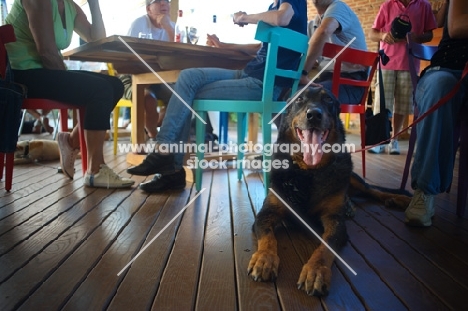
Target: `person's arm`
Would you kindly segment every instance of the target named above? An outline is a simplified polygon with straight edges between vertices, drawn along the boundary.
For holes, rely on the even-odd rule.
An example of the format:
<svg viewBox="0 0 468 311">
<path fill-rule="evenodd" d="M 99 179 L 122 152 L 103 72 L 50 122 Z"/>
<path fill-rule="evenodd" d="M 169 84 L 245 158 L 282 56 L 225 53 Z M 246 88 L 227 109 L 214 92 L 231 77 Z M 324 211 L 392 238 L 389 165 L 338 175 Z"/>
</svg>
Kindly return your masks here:
<svg viewBox="0 0 468 311">
<path fill-rule="evenodd" d="M 248 24 L 256 24 L 260 21 L 267 23 L 274 26 L 288 26 L 291 20 L 294 15 L 294 11 L 290 3 L 284 2 L 280 6 L 277 10 L 268 11 L 260 13 L 254 14 L 248 14 L 244 12 L 238 12 L 234 14 L 233 19 L 234 23 L 242 26 Z"/>
<path fill-rule="evenodd" d="M 329 37 L 338 29 L 340 25 L 336 19 L 331 17 L 326 17 L 322 22 L 319 27 L 315 30 L 313 34 L 309 40 L 309 45 L 306 60 L 304 66 L 304 71 L 308 72 L 317 66 L 319 57 L 322 55 L 323 48 Z M 310 80 L 309 80 L 308 76 L 304 74 L 300 80 L 300 84 L 308 84 Z"/>
<path fill-rule="evenodd" d="M 50 1 L 23 0 L 22 3 L 28 19 L 29 27 L 36 45 L 37 50 L 41 58 L 44 68 L 61 70 L 65 70 L 66 68 L 61 56 L 59 53 L 55 40 L 52 12 L 52 6 Z"/>
<path fill-rule="evenodd" d="M 338 29 L 340 25 L 336 19 L 331 17 L 328 17 L 323 20 L 321 24 L 314 32 L 312 36 L 309 41 L 309 44 L 306 61 L 305 60 L 304 70 L 308 72 L 313 68 L 316 63 L 318 59 L 322 54 L 323 48 L 329 37 Z"/>
<path fill-rule="evenodd" d="M 468 38 L 468 1 L 464 0 L 450 0 L 450 3 L 448 11 L 448 20 L 447 22 L 448 32 L 451 38 L 456 39 Z"/>
<path fill-rule="evenodd" d="M 88 42 L 94 41 L 106 37 L 106 33 L 99 4 L 99 0 L 88 0 L 88 3 L 91 15 L 91 23 L 88 21 L 86 16 L 80 7 L 75 3 L 77 14 L 75 20 L 74 29 L 77 34 L 84 40 Z"/>
<path fill-rule="evenodd" d="M 207 45 L 223 49 L 234 50 L 250 55 L 255 56 L 260 48 L 261 47 L 261 43 L 244 44 L 240 44 L 230 43 L 221 42 L 217 36 L 213 34 L 214 35 L 207 34 Z"/>
<path fill-rule="evenodd" d="M 443 27 L 445 23 L 446 11 L 447 10 L 449 1 L 447 0 L 445 1 L 444 1 L 437 11 L 436 16 L 437 26 L 438 28 Z"/>
<path fill-rule="evenodd" d="M 412 37 L 412 41 L 418 43 L 423 43 L 431 41 L 433 37 L 433 31 L 431 30 L 429 31 L 427 31 L 420 35 L 416 35 L 415 33 L 412 33 L 408 34 Z"/>
<path fill-rule="evenodd" d="M 161 14 L 157 16 L 157 23 L 159 23 L 160 27 L 166 31 L 170 39 L 169 40 L 170 42 L 174 42 L 175 36 L 175 30 L 173 24 L 171 23 L 170 16 L 166 14 Z"/>
</svg>

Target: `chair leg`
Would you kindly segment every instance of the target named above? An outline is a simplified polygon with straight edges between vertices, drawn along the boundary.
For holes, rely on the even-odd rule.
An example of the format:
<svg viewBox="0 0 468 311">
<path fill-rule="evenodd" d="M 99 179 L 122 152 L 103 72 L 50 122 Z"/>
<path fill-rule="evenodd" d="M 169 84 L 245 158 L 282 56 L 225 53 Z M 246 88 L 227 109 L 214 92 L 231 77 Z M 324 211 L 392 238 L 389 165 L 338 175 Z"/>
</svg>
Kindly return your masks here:
<svg viewBox="0 0 468 311">
<path fill-rule="evenodd" d="M 238 143 L 238 147 L 242 144 L 244 143 L 245 131 L 245 125 L 244 127 L 246 117 L 246 113 L 237 113 L 237 129 Z M 240 151 L 240 148 L 238 148 L 237 161 L 237 170 L 238 180 L 242 180 L 243 170 L 243 165 L 244 153 Z"/>
<path fill-rule="evenodd" d="M 24 124 L 24 122 L 26 114 L 26 109 L 23 109 L 22 111 L 22 115 L 20 123 L 18 130 L 18 138 L 21 135 L 23 126 Z"/>
<path fill-rule="evenodd" d="M 227 112 L 220 112 L 219 131 L 219 142 L 222 143 L 227 144 L 228 134 L 228 127 L 229 113 Z"/>
<path fill-rule="evenodd" d="M 68 110 L 66 109 L 60 109 L 60 131 L 64 132 L 69 130 L 68 127 Z"/>
<path fill-rule="evenodd" d="M 344 123 L 345 130 L 349 130 L 350 117 L 350 113 L 346 113 L 345 118 L 345 125 Z"/>
<path fill-rule="evenodd" d="M 52 112 L 54 116 L 55 126 L 54 124 L 53 140 L 56 140 L 59 130 L 59 126 L 61 118 L 61 116 L 60 111 L 58 114 L 57 112 L 57 117 L 55 117 L 55 110 L 52 110 Z"/>
<path fill-rule="evenodd" d="M 262 127 L 263 145 L 265 146 L 269 146 L 271 150 L 271 127 L 272 125 L 268 123 L 270 119 L 266 115 L 270 116 L 272 114 L 263 114 L 261 115 L 262 121 Z M 263 167 L 264 187 L 265 197 L 268 193 L 268 192 L 270 185 L 270 173 L 271 167 Z M 264 164 L 269 163 L 271 166 L 271 155 L 267 155 L 264 150 L 263 155 Z"/>
<path fill-rule="evenodd" d="M 5 155 L 6 159 L 5 164 L 5 189 L 8 193 L 11 190 L 12 186 L 13 171 L 14 159 L 14 154 L 13 152 L 11 153 L 6 153 Z"/>
<path fill-rule="evenodd" d="M 120 111 L 120 108 L 116 106 L 113 111 L 113 154 L 116 155 L 117 151 L 118 130 L 118 123 Z"/>
<path fill-rule="evenodd" d="M 5 167 L 6 155 L 5 153 L 0 152 L 0 181 L 3 177 L 4 167 Z"/>
<path fill-rule="evenodd" d="M 364 149 L 366 145 L 365 140 L 365 114 L 360 114 L 360 123 L 361 141 L 361 149 L 362 149 Z M 363 150 L 362 153 L 362 174 L 365 179 L 366 176 L 366 169 L 365 160 L 366 152 Z"/>
<path fill-rule="evenodd" d="M 205 141 L 206 124 L 205 124 L 198 118 L 196 118 L 196 142 L 197 150 L 196 157 L 198 161 L 196 168 L 195 175 L 195 179 L 196 189 L 198 193 L 201 189 L 203 171 L 200 165 L 200 161 L 204 160 L 204 153 L 200 150 L 199 146 L 201 146 Z M 197 111 L 202 120 L 207 120 L 207 111 Z"/>
</svg>

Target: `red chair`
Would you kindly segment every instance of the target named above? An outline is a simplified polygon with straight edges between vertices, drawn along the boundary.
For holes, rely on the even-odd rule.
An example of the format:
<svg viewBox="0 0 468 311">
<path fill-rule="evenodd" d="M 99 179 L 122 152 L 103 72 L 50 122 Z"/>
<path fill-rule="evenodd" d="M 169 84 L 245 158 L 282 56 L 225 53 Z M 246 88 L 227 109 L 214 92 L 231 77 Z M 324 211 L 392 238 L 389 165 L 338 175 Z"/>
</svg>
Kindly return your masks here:
<svg viewBox="0 0 468 311">
<path fill-rule="evenodd" d="M 454 137 L 455 144 L 454 145 L 460 148 L 459 159 L 459 168 L 457 200 L 457 215 L 463 217 L 466 206 L 466 201 L 468 189 L 468 182 L 466 174 L 468 167 L 468 112 L 465 106 L 460 113 L 459 125 L 456 126 Z M 438 48 L 437 46 L 430 46 L 412 42 L 410 35 L 407 38 L 407 48 L 409 63 L 409 68 L 414 94 L 419 78 L 419 73 L 417 72 L 414 64 L 415 60 L 424 60 L 429 61 Z M 417 137 L 416 126 L 412 126 L 407 155 L 400 188 L 405 189 L 409 174 L 409 170 Z M 414 102 L 414 119 L 416 120 L 418 116 L 418 113 L 415 101 Z"/>
<path fill-rule="evenodd" d="M 82 167 L 83 173 L 85 173 L 87 169 L 87 152 L 84 134 L 83 119 L 84 121 L 84 107 L 80 107 L 73 105 L 53 100 L 36 98 L 26 98 L 23 103 L 22 109 L 60 109 L 60 121 L 61 131 L 68 131 L 68 109 L 79 109 L 78 117 Z M 7 43 L 16 41 L 13 27 L 9 25 L 0 26 L 0 75 L 5 78 L 6 64 L 6 51 L 5 44 Z M 0 180 L 3 176 L 3 168 L 5 165 L 5 188 L 7 191 L 11 190 L 12 184 L 13 171 L 14 153 L 0 153 Z M 11 132 L 16 134 L 17 129 L 15 129 Z"/>
<path fill-rule="evenodd" d="M 368 93 L 371 86 L 375 71 L 376 71 L 379 59 L 379 54 L 375 52 L 364 51 L 350 48 L 346 48 L 336 59 L 333 70 L 332 87 L 332 92 L 337 98 L 339 94 L 339 86 L 343 85 L 360 86 L 366 89 L 359 104 L 352 105 L 347 103 L 341 103 L 341 113 L 357 113 L 360 115 L 361 149 L 365 148 L 365 115 Z M 360 65 L 370 68 L 369 69 L 367 80 L 357 80 L 343 77 L 338 73 L 341 73 L 341 67 L 343 62 Z M 329 58 L 335 57 L 343 48 L 342 46 L 329 43 L 325 43 L 322 55 Z M 364 177 L 366 176 L 365 163 L 365 150 L 362 150 L 362 173 Z"/>
</svg>

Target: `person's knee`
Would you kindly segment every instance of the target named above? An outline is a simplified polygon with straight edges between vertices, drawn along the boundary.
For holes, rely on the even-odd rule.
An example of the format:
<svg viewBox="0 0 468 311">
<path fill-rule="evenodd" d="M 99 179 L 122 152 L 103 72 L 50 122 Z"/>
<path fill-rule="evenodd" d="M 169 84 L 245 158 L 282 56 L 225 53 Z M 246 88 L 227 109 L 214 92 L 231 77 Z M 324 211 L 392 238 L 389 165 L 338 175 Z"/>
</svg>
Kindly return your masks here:
<svg viewBox="0 0 468 311">
<path fill-rule="evenodd" d="M 123 97 L 124 89 L 124 85 L 121 80 L 117 77 L 113 76 L 106 76 L 106 80 L 108 84 L 110 84 L 112 90 L 113 96 L 113 97 L 118 99 L 117 101 L 121 99 Z"/>
</svg>

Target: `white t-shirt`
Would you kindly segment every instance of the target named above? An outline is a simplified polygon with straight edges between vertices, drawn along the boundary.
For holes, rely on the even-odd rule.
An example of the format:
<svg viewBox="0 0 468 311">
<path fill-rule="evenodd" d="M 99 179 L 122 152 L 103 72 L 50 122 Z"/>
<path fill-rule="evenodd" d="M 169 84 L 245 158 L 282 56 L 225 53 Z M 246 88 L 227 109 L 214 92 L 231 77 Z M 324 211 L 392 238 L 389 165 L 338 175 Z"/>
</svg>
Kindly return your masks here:
<svg viewBox="0 0 468 311">
<path fill-rule="evenodd" d="M 140 32 L 145 33 L 152 33 L 152 39 L 156 40 L 167 41 L 172 41 L 168 34 L 164 29 L 155 27 L 151 22 L 148 16 L 146 14 L 134 20 L 130 27 L 129 32 L 128 30 L 127 36 L 136 37 L 138 38 Z M 175 27 L 175 23 L 171 21 L 172 27 Z"/>
</svg>

